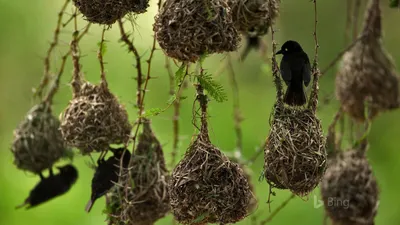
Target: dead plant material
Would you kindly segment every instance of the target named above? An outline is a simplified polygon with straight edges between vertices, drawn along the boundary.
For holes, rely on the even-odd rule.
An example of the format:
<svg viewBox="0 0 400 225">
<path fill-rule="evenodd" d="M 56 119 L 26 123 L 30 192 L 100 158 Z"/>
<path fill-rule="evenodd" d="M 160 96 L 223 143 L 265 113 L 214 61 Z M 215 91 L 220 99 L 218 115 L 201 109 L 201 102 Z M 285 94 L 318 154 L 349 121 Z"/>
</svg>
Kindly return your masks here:
<svg viewBox="0 0 400 225">
<path fill-rule="evenodd" d="M 228 4 L 232 11 L 232 18 L 234 22 L 236 28 L 241 32 L 247 33 L 252 36 L 260 36 L 265 35 L 268 31 L 269 27 L 274 23 L 276 19 L 279 15 L 280 0 L 228 0 Z"/>
<path fill-rule="evenodd" d="M 52 167 L 54 163 L 67 154 L 67 151 L 71 151 L 66 146 L 64 142 L 59 129 L 60 125 L 60 121 L 51 114 L 51 109 L 49 105 L 45 103 L 43 103 L 34 106 L 28 113 L 25 118 L 14 131 L 14 139 L 12 145 L 11 150 L 14 155 L 14 163 L 19 169 L 29 171 L 38 174 L 44 170 Z"/>
<path fill-rule="evenodd" d="M 272 187 L 280 189 L 289 189 L 295 194 L 299 196 L 305 196 L 315 188 L 319 183 L 326 169 L 326 140 L 324 136 L 320 122 L 313 112 L 308 109 L 303 109 L 281 106 L 276 104 L 272 123 L 265 150 L 265 163 L 264 167 L 266 180 Z"/>
<path fill-rule="evenodd" d="M 233 24 L 232 19 L 231 12 L 225 0 L 206 0 L 202 1 L 194 0 L 187 0 L 183 1 L 177 0 L 167 0 L 155 20 L 154 29 L 158 43 L 165 53 L 170 57 L 187 62 L 196 62 L 202 55 L 234 51 L 237 49 L 240 37 L 236 29 Z"/>
<path fill-rule="evenodd" d="M 123 18 L 126 14 L 131 13 L 145 13 L 149 5 L 147 0 L 73 0 L 74 4 L 89 22 L 94 23 L 109 25 L 113 24 L 119 19 Z"/>
<path fill-rule="evenodd" d="M 351 150 L 339 153 L 338 155 L 328 161 L 329 166 L 323 178 L 321 185 L 321 192 L 324 203 L 325 210 L 334 223 L 346 225 L 354 224 L 359 225 L 370 225 L 374 224 L 374 218 L 376 215 L 379 202 L 379 192 L 377 183 L 367 159 L 362 152 L 354 150 Z"/>
<path fill-rule="evenodd" d="M 250 202 L 253 197 L 249 184 L 243 171 L 238 164 L 231 162 L 219 149 L 212 145 L 209 139 L 207 130 L 202 128 L 202 130 L 186 152 L 185 156 L 174 170 L 169 184 L 170 202 L 175 219 L 182 224 L 222 223 L 222 224 L 238 222 L 247 216 Z"/>
<path fill-rule="evenodd" d="M 168 190 L 168 186 L 167 183 L 170 176 L 166 167 L 162 146 L 152 131 L 149 120 L 145 120 L 143 123 L 143 132 L 139 137 L 139 141 L 136 150 L 133 155 L 132 167 L 130 169 L 131 177 L 127 181 L 133 184 L 131 193 L 128 195 L 128 199 L 123 201 L 121 213 L 121 219 L 129 224 L 142 225 L 149 225 L 153 224 L 159 219 L 164 217 L 170 210 Z"/>
<path fill-rule="evenodd" d="M 96 151 L 101 152 L 107 150 L 110 144 L 122 144 L 127 142 L 132 128 L 129 122 L 126 109 L 119 103 L 117 99 L 108 89 L 105 85 L 94 85 L 87 82 L 84 82 L 76 96 L 70 101 L 68 106 L 61 116 L 61 132 L 66 143 L 71 146 L 78 148 L 83 155 Z"/>
<path fill-rule="evenodd" d="M 381 42 L 382 37 L 381 18 L 381 13 L 379 1 L 372 0 L 367 11 L 362 35 L 366 36 L 347 52 L 343 55 L 341 67 L 336 77 L 336 95 L 342 105 L 344 110 L 353 118 L 360 122 L 365 121 L 365 100 L 369 100 L 368 104 L 371 118 L 377 116 L 379 112 L 396 109 L 400 107 L 399 77 L 391 57 L 384 48 Z"/>
</svg>

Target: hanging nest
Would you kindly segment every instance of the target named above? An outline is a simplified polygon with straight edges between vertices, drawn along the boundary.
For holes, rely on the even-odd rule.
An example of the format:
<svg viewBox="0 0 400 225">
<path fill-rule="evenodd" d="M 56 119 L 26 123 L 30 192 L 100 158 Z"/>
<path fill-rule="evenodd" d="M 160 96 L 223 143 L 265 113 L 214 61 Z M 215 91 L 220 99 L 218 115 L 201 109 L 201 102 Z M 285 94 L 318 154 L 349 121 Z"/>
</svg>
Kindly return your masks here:
<svg viewBox="0 0 400 225">
<path fill-rule="evenodd" d="M 14 155 L 14 163 L 19 169 L 29 171 L 38 174 L 44 170 L 52 167 L 54 163 L 62 157 L 67 155 L 70 151 L 66 146 L 59 131 L 60 121 L 51 114 L 51 109 L 49 105 L 45 103 L 43 103 L 34 106 L 28 113 L 25 118 L 14 131 L 14 138 L 11 149 Z"/>
<path fill-rule="evenodd" d="M 105 85 L 93 85 L 85 81 L 81 86 L 79 91 L 69 104 L 61 116 L 61 131 L 64 139 L 68 145 L 78 148 L 83 155 L 96 151 L 100 152 L 108 149 L 110 144 L 121 144 L 126 143 L 129 139 L 130 132 L 132 127 L 128 120 L 128 115 L 126 109 L 119 103 L 117 99 L 108 89 Z"/>
<path fill-rule="evenodd" d="M 232 13 L 232 17 L 235 27 L 240 31 L 248 34 L 252 36 L 260 36 L 265 35 L 268 31 L 269 27 L 274 23 L 275 19 L 279 16 L 279 12 L 280 0 L 228 0 L 228 5 L 230 6 Z"/>
<path fill-rule="evenodd" d="M 143 124 L 143 132 L 139 137 L 139 141 L 136 150 L 133 155 L 132 167 L 130 169 L 131 177 L 127 179 L 124 183 L 129 184 L 133 183 L 132 191 L 129 194 L 127 200 L 123 200 L 123 202 L 120 213 L 120 217 L 126 224 L 145 225 L 149 225 L 154 224 L 157 220 L 166 216 L 170 209 L 169 203 L 168 188 L 167 182 L 169 178 L 168 171 L 166 167 L 163 151 L 160 143 L 153 133 L 150 126 L 150 121 L 145 120 Z"/>
<path fill-rule="evenodd" d="M 362 152 L 354 150 L 351 150 L 341 153 L 329 160 L 329 165 L 321 184 L 321 192 L 326 212 L 335 224 L 352 225 L 370 225 L 374 224 L 374 218 L 376 215 L 379 202 L 378 189 L 377 183 L 367 159 Z"/>
<path fill-rule="evenodd" d="M 301 196 L 305 196 L 315 188 L 319 183 L 326 169 L 326 141 L 324 137 L 321 125 L 319 120 L 312 111 L 308 109 L 287 108 L 278 104 L 275 107 L 274 117 L 272 123 L 265 150 L 265 158 L 264 173 L 268 183 L 274 188 L 283 189 L 289 189 L 295 194 Z"/>
<path fill-rule="evenodd" d="M 141 13 L 145 12 L 148 7 L 148 0 L 73 0 L 74 4 L 89 22 L 94 23 L 109 25 L 113 24 L 119 19 L 123 18 L 127 14 L 131 12 L 136 13 Z"/>
<path fill-rule="evenodd" d="M 359 42 L 343 56 L 341 67 L 336 77 L 336 96 L 340 101 L 345 111 L 353 118 L 361 122 L 365 121 L 365 101 L 368 100 L 369 116 L 372 120 L 378 113 L 398 108 L 400 104 L 399 76 L 392 61 L 391 57 L 385 50 L 381 42 L 382 37 L 381 18 L 381 13 L 378 1 L 372 0 L 366 15 L 363 34 L 364 38 Z"/>
<path fill-rule="evenodd" d="M 167 0 L 160 12 L 156 17 L 153 30 L 156 32 L 156 37 L 160 46 L 168 56 L 182 61 L 191 62 L 196 62 L 202 55 L 207 54 L 219 53 L 233 51 L 237 49 L 240 38 L 238 33 L 233 24 L 232 19 L 231 12 L 225 0 L 206 0 L 202 1 L 192 0 L 187 0 L 183 1 L 177 0 Z"/>
</svg>

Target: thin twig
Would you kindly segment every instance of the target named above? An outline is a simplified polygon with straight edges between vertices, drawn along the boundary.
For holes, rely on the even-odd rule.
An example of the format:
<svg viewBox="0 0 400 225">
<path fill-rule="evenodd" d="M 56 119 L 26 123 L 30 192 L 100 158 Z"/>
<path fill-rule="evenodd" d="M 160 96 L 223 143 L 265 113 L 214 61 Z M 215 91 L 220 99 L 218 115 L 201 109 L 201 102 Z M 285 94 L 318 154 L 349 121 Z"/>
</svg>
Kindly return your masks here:
<svg viewBox="0 0 400 225">
<path fill-rule="evenodd" d="M 314 63 L 314 70 L 317 69 L 318 65 L 318 52 L 319 46 L 317 34 L 318 15 L 317 10 L 317 0 L 313 0 L 314 4 L 314 33 L 313 33 L 315 44 L 315 50 Z"/>
<path fill-rule="evenodd" d="M 238 82 L 237 84 L 235 72 L 232 64 L 232 60 L 230 54 L 228 53 L 227 57 L 227 61 L 228 73 L 230 80 L 233 96 L 233 111 L 234 127 L 236 135 L 236 151 L 239 155 L 239 157 L 242 157 L 243 142 L 242 139 L 243 139 L 242 134 L 241 123 L 243 120 L 240 108 L 239 91 Z"/>
<path fill-rule="evenodd" d="M 79 94 L 80 89 L 81 85 L 81 66 L 79 60 L 80 60 L 80 56 L 78 44 L 78 38 L 79 34 L 77 20 L 77 10 L 76 8 L 74 15 L 74 28 L 73 37 L 70 45 L 73 65 L 73 79 L 71 85 L 72 85 L 74 97 Z"/>
<path fill-rule="evenodd" d="M 104 49 L 105 39 L 106 25 L 104 25 L 103 28 L 101 36 L 101 40 L 99 46 L 99 50 L 97 55 L 100 65 L 101 85 L 102 83 L 106 88 L 108 84 L 107 83 L 104 66 L 103 53 Z"/>
<path fill-rule="evenodd" d="M 44 74 L 40 83 L 38 87 L 34 91 L 34 97 L 38 95 L 40 99 L 41 98 L 43 93 L 43 89 L 48 85 L 51 75 L 50 74 L 50 61 L 51 55 L 53 51 L 58 44 L 59 40 L 59 36 L 61 29 L 63 16 L 64 16 L 66 8 L 70 2 L 70 0 L 65 0 L 65 1 L 60 10 L 58 13 L 58 17 L 57 22 L 56 29 L 54 30 L 53 41 L 51 42 L 45 58 L 44 61 Z"/>
<path fill-rule="evenodd" d="M 61 79 L 62 75 L 63 75 L 67 59 L 68 59 L 68 57 L 71 53 L 71 48 L 68 52 L 61 57 L 61 64 L 53 84 L 46 97 L 44 101 L 49 103 L 50 105 L 51 103 L 53 98 L 56 93 L 57 93 Z M 84 29 L 79 35 L 77 38 L 77 45 L 81 39 L 88 33 L 91 23 L 88 23 L 88 24 Z"/>
<path fill-rule="evenodd" d="M 270 214 L 270 216 L 260 222 L 260 225 L 264 225 L 271 221 L 289 202 L 291 202 L 289 201 L 295 197 L 295 194 L 291 194 L 288 199 L 287 199 L 278 207 Z"/>
</svg>

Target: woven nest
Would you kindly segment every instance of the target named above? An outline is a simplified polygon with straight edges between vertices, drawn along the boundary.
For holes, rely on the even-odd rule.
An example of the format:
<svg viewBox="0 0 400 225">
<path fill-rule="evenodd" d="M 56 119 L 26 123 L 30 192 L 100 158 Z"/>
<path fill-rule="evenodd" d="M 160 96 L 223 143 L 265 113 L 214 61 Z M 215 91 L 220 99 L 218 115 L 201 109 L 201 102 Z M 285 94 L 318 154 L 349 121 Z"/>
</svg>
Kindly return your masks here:
<svg viewBox="0 0 400 225">
<path fill-rule="evenodd" d="M 64 139 L 68 145 L 78 148 L 82 154 L 87 154 L 93 151 L 103 151 L 107 150 L 110 144 L 119 144 L 126 143 L 129 139 L 131 126 L 128 120 L 128 115 L 124 107 L 120 104 L 115 96 L 103 85 L 93 85 L 87 82 L 81 86 L 80 91 L 75 98 L 71 100 L 68 106 L 61 116 L 61 131 Z"/>
<path fill-rule="evenodd" d="M 274 22 L 277 17 L 278 17 L 279 13 L 280 0 L 228 0 L 228 4 L 232 11 L 232 18 L 234 22 L 235 26 L 239 31 L 250 34 L 252 36 L 259 36 L 263 35 L 267 33 L 269 28 Z"/>
<path fill-rule="evenodd" d="M 156 33 L 156 37 L 160 46 L 168 56 L 183 61 L 194 62 L 198 60 L 202 55 L 207 54 L 227 52 L 236 50 L 240 39 L 239 35 L 233 24 L 230 9 L 224 0 L 207 0 L 203 1 L 191 0 L 179 1 L 181 0 L 167 0 L 164 5 L 160 13 L 156 16 L 155 23 L 153 28 Z"/>
<path fill-rule="evenodd" d="M 126 14 L 131 12 L 136 13 L 141 13 L 145 12 L 148 7 L 148 0 L 73 0 L 74 4 L 89 22 L 94 23 L 109 25 L 111 25 L 119 19 L 123 18 Z"/>
<path fill-rule="evenodd" d="M 153 133 L 150 127 L 149 121 L 145 121 L 143 125 L 143 133 L 139 136 L 139 140 L 135 153 L 134 151 L 132 166 L 130 169 L 132 175 L 128 182 L 133 184 L 132 191 L 122 206 L 121 215 L 121 220 L 126 222 L 127 224 L 144 225 L 149 225 L 153 224 L 159 219 L 164 217 L 170 211 L 167 180 L 169 179 L 168 171 L 166 167 L 163 151 L 160 143 Z"/>
<path fill-rule="evenodd" d="M 379 4 L 375 1 L 371 1 L 370 5 L 367 11 L 364 26 L 363 34 L 367 36 L 361 41 L 360 41 L 348 52 L 343 56 L 342 65 L 336 77 L 336 96 L 341 102 L 345 111 L 353 118 L 361 122 L 365 120 L 365 101 L 368 100 L 369 116 L 372 120 L 379 112 L 400 108 L 399 76 L 396 71 L 390 55 L 387 54 L 381 43 L 382 36 L 381 19 Z"/>
<path fill-rule="evenodd" d="M 52 167 L 52 165 L 62 157 L 67 155 L 68 150 L 62 138 L 61 133 L 59 130 L 60 123 L 58 119 L 51 114 L 50 106 L 46 104 L 40 104 L 33 107 L 28 113 L 25 119 L 22 121 L 14 132 L 14 138 L 11 149 L 14 155 L 14 163 L 19 169 L 33 172 L 34 173 L 39 173 L 44 170 Z"/>
<path fill-rule="evenodd" d="M 361 152 L 353 150 L 343 152 L 331 160 L 329 160 L 329 165 L 321 184 L 321 191 L 325 209 L 329 216 L 335 224 L 348 225 L 370 225 L 374 224 L 374 218 L 376 215 L 379 202 L 378 189 L 377 183 L 367 159 Z"/>
<path fill-rule="evenodd" d="M 289 189 L 295 194 L 301 196 L 305 196 L 315 188 L 321 180 L 326 168 L 326 142 L 319 119 L 308 109 L 282 108 L 276 107 L 274 116 L 267 142 L 265 150 L 265 176 L 268 182 L 272 187 L 280 189 Z"/>
<path fill-rule="evenodd" d="M 253 196 L 249 184 L 243 171 L 238 164 L 232 162 L 217 148 L 211 144 L 207 132 L 201 132 L 197 138 L 187 151 L 184 158 L 180 162 L 173 172 L 171 181 L 169 185 L 171 207 L 176 220 L 182 224 L 227 223 L 234 223 L 241 220 L 247 216 L 249 207 Z"/>
</svg>

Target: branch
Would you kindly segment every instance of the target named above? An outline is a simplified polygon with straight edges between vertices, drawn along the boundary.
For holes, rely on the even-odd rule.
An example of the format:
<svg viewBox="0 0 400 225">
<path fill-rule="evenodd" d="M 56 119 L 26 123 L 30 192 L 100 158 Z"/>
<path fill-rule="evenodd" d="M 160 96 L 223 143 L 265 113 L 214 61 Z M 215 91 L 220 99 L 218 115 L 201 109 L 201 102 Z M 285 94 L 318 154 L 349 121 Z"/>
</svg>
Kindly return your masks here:
<svg viewBox="0 0 400 225">
<path fill-rule="evenodd" d="M 103 51 L 105 51 L 104 47 L 105 41 L 104 37 L 105 37 L 106 26 L 104 24 L 101 36 L 101 40 L 99 46 L 98 54 L 97 55 L 100 65 L 100 66 L 101 84 L 105 86 L 106 88 L 108 85 L 108 84 L 106 80 L 105 73 L 104 64 L 103 55 Z"/>
<path fill-rule="evenodd" d="M 48 48 L 46 56 L 44 60 L 44 74 L 41 81 L 39 85 L 34 91 L 33 95 L 34 97 L 38 96 L 41 98 L 43 93 L 43 89 L 47 86 L 51 76 L 50 75 L 50 61 L 51 55 L 53 51 L 58 44 L 60 31 L 61 31 L 62 21 L 66 9 L 70 1 L 71 0 L 65 0 L 65 1 L 60 10 L 58 13 L 58 16 L 56 28 L 54 31 L 53 40 L 50 44 L 49 48 Z"/>
<path fill-rule="evenodd" d="M 286 205 L 290 202 L 290 200 L 294 198 L 296 196 L 293 194 L 291 194 L 288 199 L 287 199 L 277 208 L 270 214 L 270 216 L 260 222 L 260 225 L 264 225 L 271 221 Z"/>
<path fill-rule="evenodd" d="M 74 97 L 79 94 L 80 89 L 81 85 L 81 76 L 80 72 L 81 66 L 79 60 L 80 62 L 80 56 L 78 44 L 79 42 L 78 38 L 79 34 L 77 22 L 77 9 L 75 9 L 74 18 L 74 31 L 72 35 L 72 40 L 70 45 L 73 65 L 73 76 L 72 85 Z"/>
<path fill-rule="evenodd" d="M 239 92 L 238 84 L 236 80 L 236 77 L 234 69 L 232 64 L 232 60 L 230 55 L 228 52 L 227 59 L 228 74 L 229 76 L 233 94 L 233 113 L 234 125 L 236 136 L 236 150 L 240 157 L 242 156 L 243 143 L 242 138 L 243 140 L 242 134 L 241 123 L 243 120 L 241 113 L 240 107 Z"/>
<path fill-rule="evenodd" d="M 314 70 L 316 70 L 318 66 L 318 53 L 319 45 L 317 35 L 317 26 L 318 22 L 317 5 L 317 0 L 313 0 L 314 6 L 314 33 L 313 33 L 315 44 L 315 53 L 313 67 L 314 65 Z"/>
</svg>

